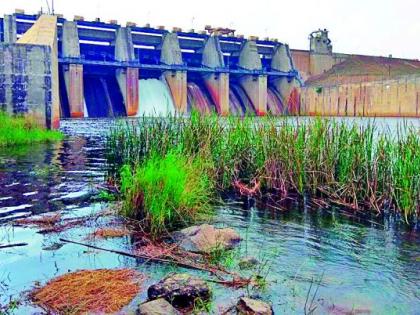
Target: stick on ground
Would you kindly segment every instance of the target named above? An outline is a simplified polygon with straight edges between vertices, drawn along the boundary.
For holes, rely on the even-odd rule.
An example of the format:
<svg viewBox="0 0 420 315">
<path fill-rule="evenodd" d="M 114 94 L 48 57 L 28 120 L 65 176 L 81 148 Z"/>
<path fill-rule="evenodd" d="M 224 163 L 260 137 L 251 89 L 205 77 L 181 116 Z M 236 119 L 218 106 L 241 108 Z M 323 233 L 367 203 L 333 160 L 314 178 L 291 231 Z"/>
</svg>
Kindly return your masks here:
<svg viewBox="0 0 420 315">
<path fill-rule="evenodd" d="M 175 260 L 171 260 L 151 257 L 144 255 L 135 254 L 123 251 L 116 250 L 104 248 L 84 243 L 74 241 L 60 238 L 59 240 L 66 243 L 70 243 L 79 245 L 98 250 L 106 251 L 109 252 L 125 256 L 135 258 L 145 259 L 147 261 L 166 264 L 175 264 L 183 268 L 192 269 L 214 273 L 214 271 L 210 269 L 200 266 L 198 266 L 181 262 Z"/>
<path fill-rule="evenodd" d="M 16 244 L 12 244 L 2 245 L 0 243 L 0 249 L 10 248 L 17 247 L 21 247 L 29 245 L 26 243 L 14 243 Z"/>
</svg>

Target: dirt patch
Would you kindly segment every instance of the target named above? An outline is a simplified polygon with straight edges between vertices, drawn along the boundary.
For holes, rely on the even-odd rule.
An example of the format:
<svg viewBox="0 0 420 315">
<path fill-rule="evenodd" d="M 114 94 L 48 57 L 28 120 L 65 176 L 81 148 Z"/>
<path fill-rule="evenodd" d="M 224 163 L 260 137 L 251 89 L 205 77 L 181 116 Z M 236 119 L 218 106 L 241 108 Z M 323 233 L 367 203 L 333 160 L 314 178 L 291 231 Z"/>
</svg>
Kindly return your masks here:
<svg viewBox="0 0 420 315">
<path fill-rule="evenodd" d="M 119 311 L 125 306 L 129 304 L 140 291 L 140 286 L 146 277 L 136 271 L 131 269 L 122 269 L 116 270 L 102 269 L 96 270 L 83 270 L 66 274 L 51 280 L 43 287 L 35 289 L 31 292 L 30 297 L 33 302 L 44 309 L 48 312 L 64 314 L 65 313 L 77 314 L 96 313 L 114 313 Z"/>
</svg>

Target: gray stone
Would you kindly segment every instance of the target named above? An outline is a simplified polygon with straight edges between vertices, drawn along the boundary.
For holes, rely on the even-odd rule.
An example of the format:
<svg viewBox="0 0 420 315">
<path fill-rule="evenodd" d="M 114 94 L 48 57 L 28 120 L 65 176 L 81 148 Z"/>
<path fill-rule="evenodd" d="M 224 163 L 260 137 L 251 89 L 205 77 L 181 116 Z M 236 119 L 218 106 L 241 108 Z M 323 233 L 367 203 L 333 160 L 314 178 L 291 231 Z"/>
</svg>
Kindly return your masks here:
<svg viewBox="0 0 420 315">
<path fill-rule="evenodd" d="M 238 302 L 237 307 L 238 315 L 270 315 L 274 314 L 274 313 L 271 307 L 268 303 L 259 300 L 255 300 L 250 298 L 242 297 Z"/>
<path fill-rule="evenodd" d="M 211 296 L 211 292 L 207 283 L 199 278 L 186 274 L 172 274 L 155 284 L 149 287 L 148 292 L 148 297 L 152 300 L 160 298 L 164 298 L 176 308 L 182 308 L 191 307 L 194 305 L 194 301 L 198 298 L 204 301 L 209 300 Z"/>
<path fill-rule="evenodd" d="M 169 303 L 165 300 L 165 299 L 161 298 L 159 299 L 150 301 L 140 305 L 138 314 L 143 315 L 177 315 L 178 311 Z"/>
<path fill-rule="evenodd" d="M 216 248 L 223 249 L 233 249 L 241 240 L 239 234 L 234 230 L 230 228 L 218 229 L 211 225 L 204 224 L 199 226 L 193 226 L 174 233 L 173 236 L 176 241 L 180 242 L 180 246 L 183 250 L 200 253 L 207 253 Z"/>
</svg>

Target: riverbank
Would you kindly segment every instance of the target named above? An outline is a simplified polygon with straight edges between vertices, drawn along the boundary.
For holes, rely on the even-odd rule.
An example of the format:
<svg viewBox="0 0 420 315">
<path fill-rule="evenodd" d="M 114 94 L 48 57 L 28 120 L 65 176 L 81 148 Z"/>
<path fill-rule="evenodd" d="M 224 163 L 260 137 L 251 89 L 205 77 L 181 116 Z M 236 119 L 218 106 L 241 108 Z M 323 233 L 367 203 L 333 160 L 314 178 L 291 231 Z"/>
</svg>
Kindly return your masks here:
<svg viewBox="0 0 420 315">
<path fill-rule="evenodd" d="M 0 147 L 6 147 L 26 145 L 36 143 L 43 143 L 63 140 L 63 135 L 60 131 L 48 130 L 39 126 L 35 121 L 27 117 L 13 117 L 0 110 Z"/>
</svg>

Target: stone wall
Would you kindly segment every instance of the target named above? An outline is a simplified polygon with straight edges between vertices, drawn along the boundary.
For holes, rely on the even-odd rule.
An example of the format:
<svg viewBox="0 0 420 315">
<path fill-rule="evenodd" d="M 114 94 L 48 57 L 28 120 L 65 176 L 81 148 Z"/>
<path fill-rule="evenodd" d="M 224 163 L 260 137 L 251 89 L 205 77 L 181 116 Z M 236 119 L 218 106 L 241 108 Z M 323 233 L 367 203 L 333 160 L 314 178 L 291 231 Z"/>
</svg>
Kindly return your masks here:
<svg viewBox="0 0 420 315">
<path fill-rule="evenodd" d="M 32 45 L 26 44 L 12 44 L 0 43 L 0 108 L 11 114 L 26 114 L 34 118 L 41 124 L 49 128 L 51 127 L 51 106 L 52 102 L 51 77 L 51 48 L 47 46 Z"/>
<path fill-rule="evenodd" d="M 394 79 L 380 80 L 365 82 L 339 84 L 328 86 L 318 87 L 315 85 L 302 88 L 301 93 L 301 115 L 308 115 L 339 116 L 361 116 L 394 117 L 420 117 L 420 75 L 411 75 L 407 76 L 402 76 Z"/>
</svg>

